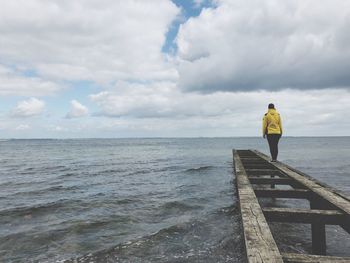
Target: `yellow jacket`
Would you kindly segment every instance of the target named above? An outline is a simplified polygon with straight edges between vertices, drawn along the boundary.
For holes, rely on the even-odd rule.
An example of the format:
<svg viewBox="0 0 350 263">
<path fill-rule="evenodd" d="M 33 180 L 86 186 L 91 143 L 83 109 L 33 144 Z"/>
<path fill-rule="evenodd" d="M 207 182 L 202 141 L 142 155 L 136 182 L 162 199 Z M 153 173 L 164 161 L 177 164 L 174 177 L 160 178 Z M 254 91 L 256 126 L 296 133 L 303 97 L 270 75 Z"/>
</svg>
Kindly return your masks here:
<svg viewBox="0 0 350 263">
<path fill-rule="evenodd" d="M 275 109 L 269 109 L 267 113 L 264 115 L 262 127 L 263 135 L 268 134 L 282 134 L 282 123 L 280 115 Z"/>
</svg>

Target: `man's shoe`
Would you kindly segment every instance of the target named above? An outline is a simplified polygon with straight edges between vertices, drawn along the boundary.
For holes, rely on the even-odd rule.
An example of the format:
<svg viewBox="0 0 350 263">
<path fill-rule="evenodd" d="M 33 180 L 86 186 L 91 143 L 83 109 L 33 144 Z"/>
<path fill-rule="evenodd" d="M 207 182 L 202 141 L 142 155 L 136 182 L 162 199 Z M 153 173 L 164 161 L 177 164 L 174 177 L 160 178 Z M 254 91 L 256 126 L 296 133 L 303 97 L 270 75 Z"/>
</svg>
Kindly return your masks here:
<svg viewBox="0 0 350 263">
<path fill-rule="evenodd" d="M 273 160 L 273 159 L 269 162 L 277 162 L 277 160 Z"/>
</svg>

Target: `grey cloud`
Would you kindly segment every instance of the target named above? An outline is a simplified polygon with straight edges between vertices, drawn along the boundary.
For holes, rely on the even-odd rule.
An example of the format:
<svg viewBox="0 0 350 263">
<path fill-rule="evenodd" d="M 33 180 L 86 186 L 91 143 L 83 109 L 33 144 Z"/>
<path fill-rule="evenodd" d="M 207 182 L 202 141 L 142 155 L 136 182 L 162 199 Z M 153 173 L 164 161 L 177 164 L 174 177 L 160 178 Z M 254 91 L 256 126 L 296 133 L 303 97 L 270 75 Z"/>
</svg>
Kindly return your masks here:
<svg viewBox="0 0 350 263">
<path fill-rule="evenodd" d="M 234 1 L 228 0 L 219 0 L 217 8 L 205 9 L 199 17 L 193 18 L 181 26 L 177 37 L 179 66 L 179 86 L 185 91 L 197 91 L 207 93 L 218 91 L 249 91 L 261 89 L 268 90 L 277 90 L 289 88 L 300 89 L 350 88 L 350 40 L 349 36 L 350 20 L 350 2 L 345 0 L 328 0 L 320 2 L 315 0 L 281 1 L 269 0 L 265 1 L 245 0 Z"/>
<path fill-rule="evenodd" d="M 123 93 L 118 92 L 108 92 L 92 95 L 91 99 L 102 109 L 99 113 L 100 118 L 107 117 L 112 122 L 116 120 L 123 122 L 124 127 L 129 124 L 133 127 L 138 127 L 141 131 L 143 126 L 151 127 L 154 132 L 159 135 L 168 130 L 182 136 L 197 132 L 197 137 L 203 133 L 212 136 L 260 136 L 261 130 L 261 119 L 266 110 L 268 103 L 273 102 L 282 115 L 285 128 L 286 135 L 342 135 L 347 129 L 348 123 L 342 119 L 350 113 L 350 107 L 348 102 L 350 98 L 350 91 L 338 89 L 311 90 L 303 91 L 290 89 L 276 92 L 264 91 L 240 92 L 219 92 L 207 94 L 182 93 L 170 88 L 166 88 L 167 84 L 163 89 L 159 88 L 146 90 L 135 87 Z M 139 96 L 135 96 L 136 89 Z"/>
<path fill-rule="evenodd" d="M 346 90 L 342 89 L 334 90 L 330 89 L 318 90 L 297 91 L 292 89 L 272 92 L 268 91 L 236 92 L 217 92 L 209 94 L 193 93 L 183 93 L 176 89 L 176 83 L 156 83 L 152 85 L 128 84 L 117 91 L 106 91 L 90 95 L 90 99 L 97 104 L 100 108 L 99 116 L 141 118 L 178 118 L 178 119 L 196 116 L 205 118 L 209 117 L 230 116 L 234 119 L 239 118 L 243 113 L 246 116 L 256 116 L 260 120 L 261 111 L 266 109 L 268 103 L 273 102 L 279 107 L 291 113 L 291 115 L 300 117 L 310 110 L 315 121 L 323 119 L 331 113 L 337 115 L 342 111 L 344 113 L 350 111 L 348 104 L 350 93 Z M 317 116 L 324 116 L 319 118 Z"/>
<path fill-rule="evenodd" d="M 14 0 L 12 1 L 2 1 L 0 12 L 0 58 L 3 63 L 18 65 L 25 65 L 29 68 L 34 70 L 42 77 L 54 80 L 89 80 L 104 84 L 123 79 L 136 79 L 147 80 L 176 78 L 177 72 L 167 60 L 161 49 L 165 41 L 165 35 L 170 25 L 180 12 L 179 8 L 169 0 L 138 1 L 128 0 L 123 1 L 103 0 L 48 1 L 32 0 L 22 1 Z"/>
</svg>

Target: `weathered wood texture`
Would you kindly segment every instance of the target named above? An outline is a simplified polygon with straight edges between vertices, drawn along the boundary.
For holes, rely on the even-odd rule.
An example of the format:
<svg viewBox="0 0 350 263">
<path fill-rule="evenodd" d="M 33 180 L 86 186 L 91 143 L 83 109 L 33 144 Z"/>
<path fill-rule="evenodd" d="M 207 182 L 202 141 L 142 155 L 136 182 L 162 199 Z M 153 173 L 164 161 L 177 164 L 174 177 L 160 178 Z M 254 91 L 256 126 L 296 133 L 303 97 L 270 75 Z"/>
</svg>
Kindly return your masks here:
<svg viewBox="0 0 350 263">
<path fill-rule="evenodd" d="M 275 185 L 288 185 L 296 189 L 304 189 L 305 187 L 301 184 L 292 179 L 285 177 L 276 177 L 272 176 L 270 177 L 254 176 L 255 177 L 251 176 L 249 179 L 251 184 L 262 185 L 271 185 L 271 188 L 274 188 Z"/>
<path fill-rule="evenodd" d="M 282 177 L 286 177 L 286 176 L 277 170 L 269 169 L 261 170 L 263 169 L 246 169 L 246 174 L 249 176 L 270 176 L 272 175 Z"/>
<path fill-rule="evenodd" d="M 309 199 L 310 195 L 310 191 L 303 189 L 285 189 L 287 190 L 281 189 L 275 189 L 255 188 L 255 193 L 257 197 L 265 197 L 282 198 L 286 198 L 305 199 Z"/>
<path fill-rule="evenodd" d="M 330 187 L 316 180 L 289 166 L 279 162 L 273 163 L 269 163 L 269 157 L 257 151 L 243 150 L 237 151 L 233 151 L 236 175 L 237 187 L 240 204 L 247 254 L 249 262 L 281 262 L 281 256 L 266 221 L 297 223 L 306 223 L 311 224 L 312 240 L 313 253 L 318 255 L 283 254 L 283 258 L 284 262 L 350 262 L 350 258 L 320 256 L 326 254 L 326 236 L 325 225 L 338 225 L 350 233 L 350 198 Z M 284 208 L 269 207 L 262 209 L 258 202 L 257 197 L 288 198 L 293 198 L 306 199 L 310 201 L 310 209 Z M 288 185 L 295 189 L 274 189 L 275 185 Z M 271 188 L 253 188 L 251 184 L 258 186 L 270 184 Z M 271 178 L 266 178 L 266 176 L 271 176 Z"/>
<path fill-rule="evenodd" d="M 290 178 L 294 180 L 303 185 L 305 189 L 309 189 L 312 193 L 310 205 L 312 209 L 328 209 L 332 208 L 344 212 L 345 216 L 345 223 L 340 226 L 350 234 L 350 198 L 323 183 L 319 182 L 315 179 L 310 177 L 295 169 L 285 164 L 278 162 L 272 164 L 274 166 L 285 174 Z M 318 222 L 315 222 L 312 228 L 315 239 L 318 234 L 317 227 Z M 257 151 L 253 151 L 259 156 L 266 161 L 268 161 L 269 157 L 262 153 Z"/>
<path fill-rule="evenodd" d="M 234 157 L 236 180 L 242 218 L 243 227 L 247 259 L 249 263 L 263 263 L 269 262 L 278 263 L 282 263 L 283 261 L 282 257 L 275 242 L 256 197 L 253 189 L 250 183 L 241 161 L 237 152 L 234 152 Z"/>
<path fill-rule="evenodd" d="M 330 202 L 335 205 L 338 209 L 343 211 L 348 215 L 350 215 L 350 199 L 346 197 L 342 194 L 335 192 L 331 189 L 318 182 L 314 179 L 309 178 L 303 175 L 299 172 L 280 162 L 272 163 L 278 169 L 284 173 L 290 178 L 292 178 L 302 184 L 309 189 L 314 193 L 320 197 Z M 268 161 L 269 159 L 267 156 L 257 151 L 254 151 L 257 155 L 264 159 Z M 350 221 L 350 216 L 349 219 Z"/>
<path fill-rule="evenodd" d="M 288 178 L 268 178 L 254 177 L 250 177 L 249 179 L 251 184 L 264 184 L 268 185 L 274 183 L 272 184 L 279 185 L 288 185 L 293 184 L 293 180 L 292 180 Z"/>
<path fill-rule="evenodd" d="M 267 208 L 263 208 L 264 215 L 268 221 L 277 222 L 302 223 L 306 223 L 304 224 L 311 223 L 317 221 L 324 224 L 333 225 L 340 225 L 346 223 L 346 218 L 345 214 L 339 211 L 331 210 L 302 209 L 298 208 L 281 208 L 269 207 Z"/>
</svg>

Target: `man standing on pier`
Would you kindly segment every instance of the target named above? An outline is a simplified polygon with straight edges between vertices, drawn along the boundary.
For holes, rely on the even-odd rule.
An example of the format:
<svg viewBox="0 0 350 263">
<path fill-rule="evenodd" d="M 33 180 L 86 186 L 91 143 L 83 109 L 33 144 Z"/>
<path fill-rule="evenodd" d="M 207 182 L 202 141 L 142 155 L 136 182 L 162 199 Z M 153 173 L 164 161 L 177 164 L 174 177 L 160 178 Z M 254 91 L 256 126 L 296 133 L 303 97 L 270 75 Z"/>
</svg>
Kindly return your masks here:
<svg viewBox="0 0 350 263">
<path fill-rule="evenodd" d="M 272 159 L 271 162 L 275 162 L 277 161 L 278 149 L 278 144 L 279 140 L 282 135 L 282 123 L 281 118 L 279 114 L 276 110 L 274 104 L 270 103 L 268 106 L 268 112 L 264 115 L 262 128 L 263 130 L 263 138 L 267 137 L 268 142 Z"/>
</svg>

